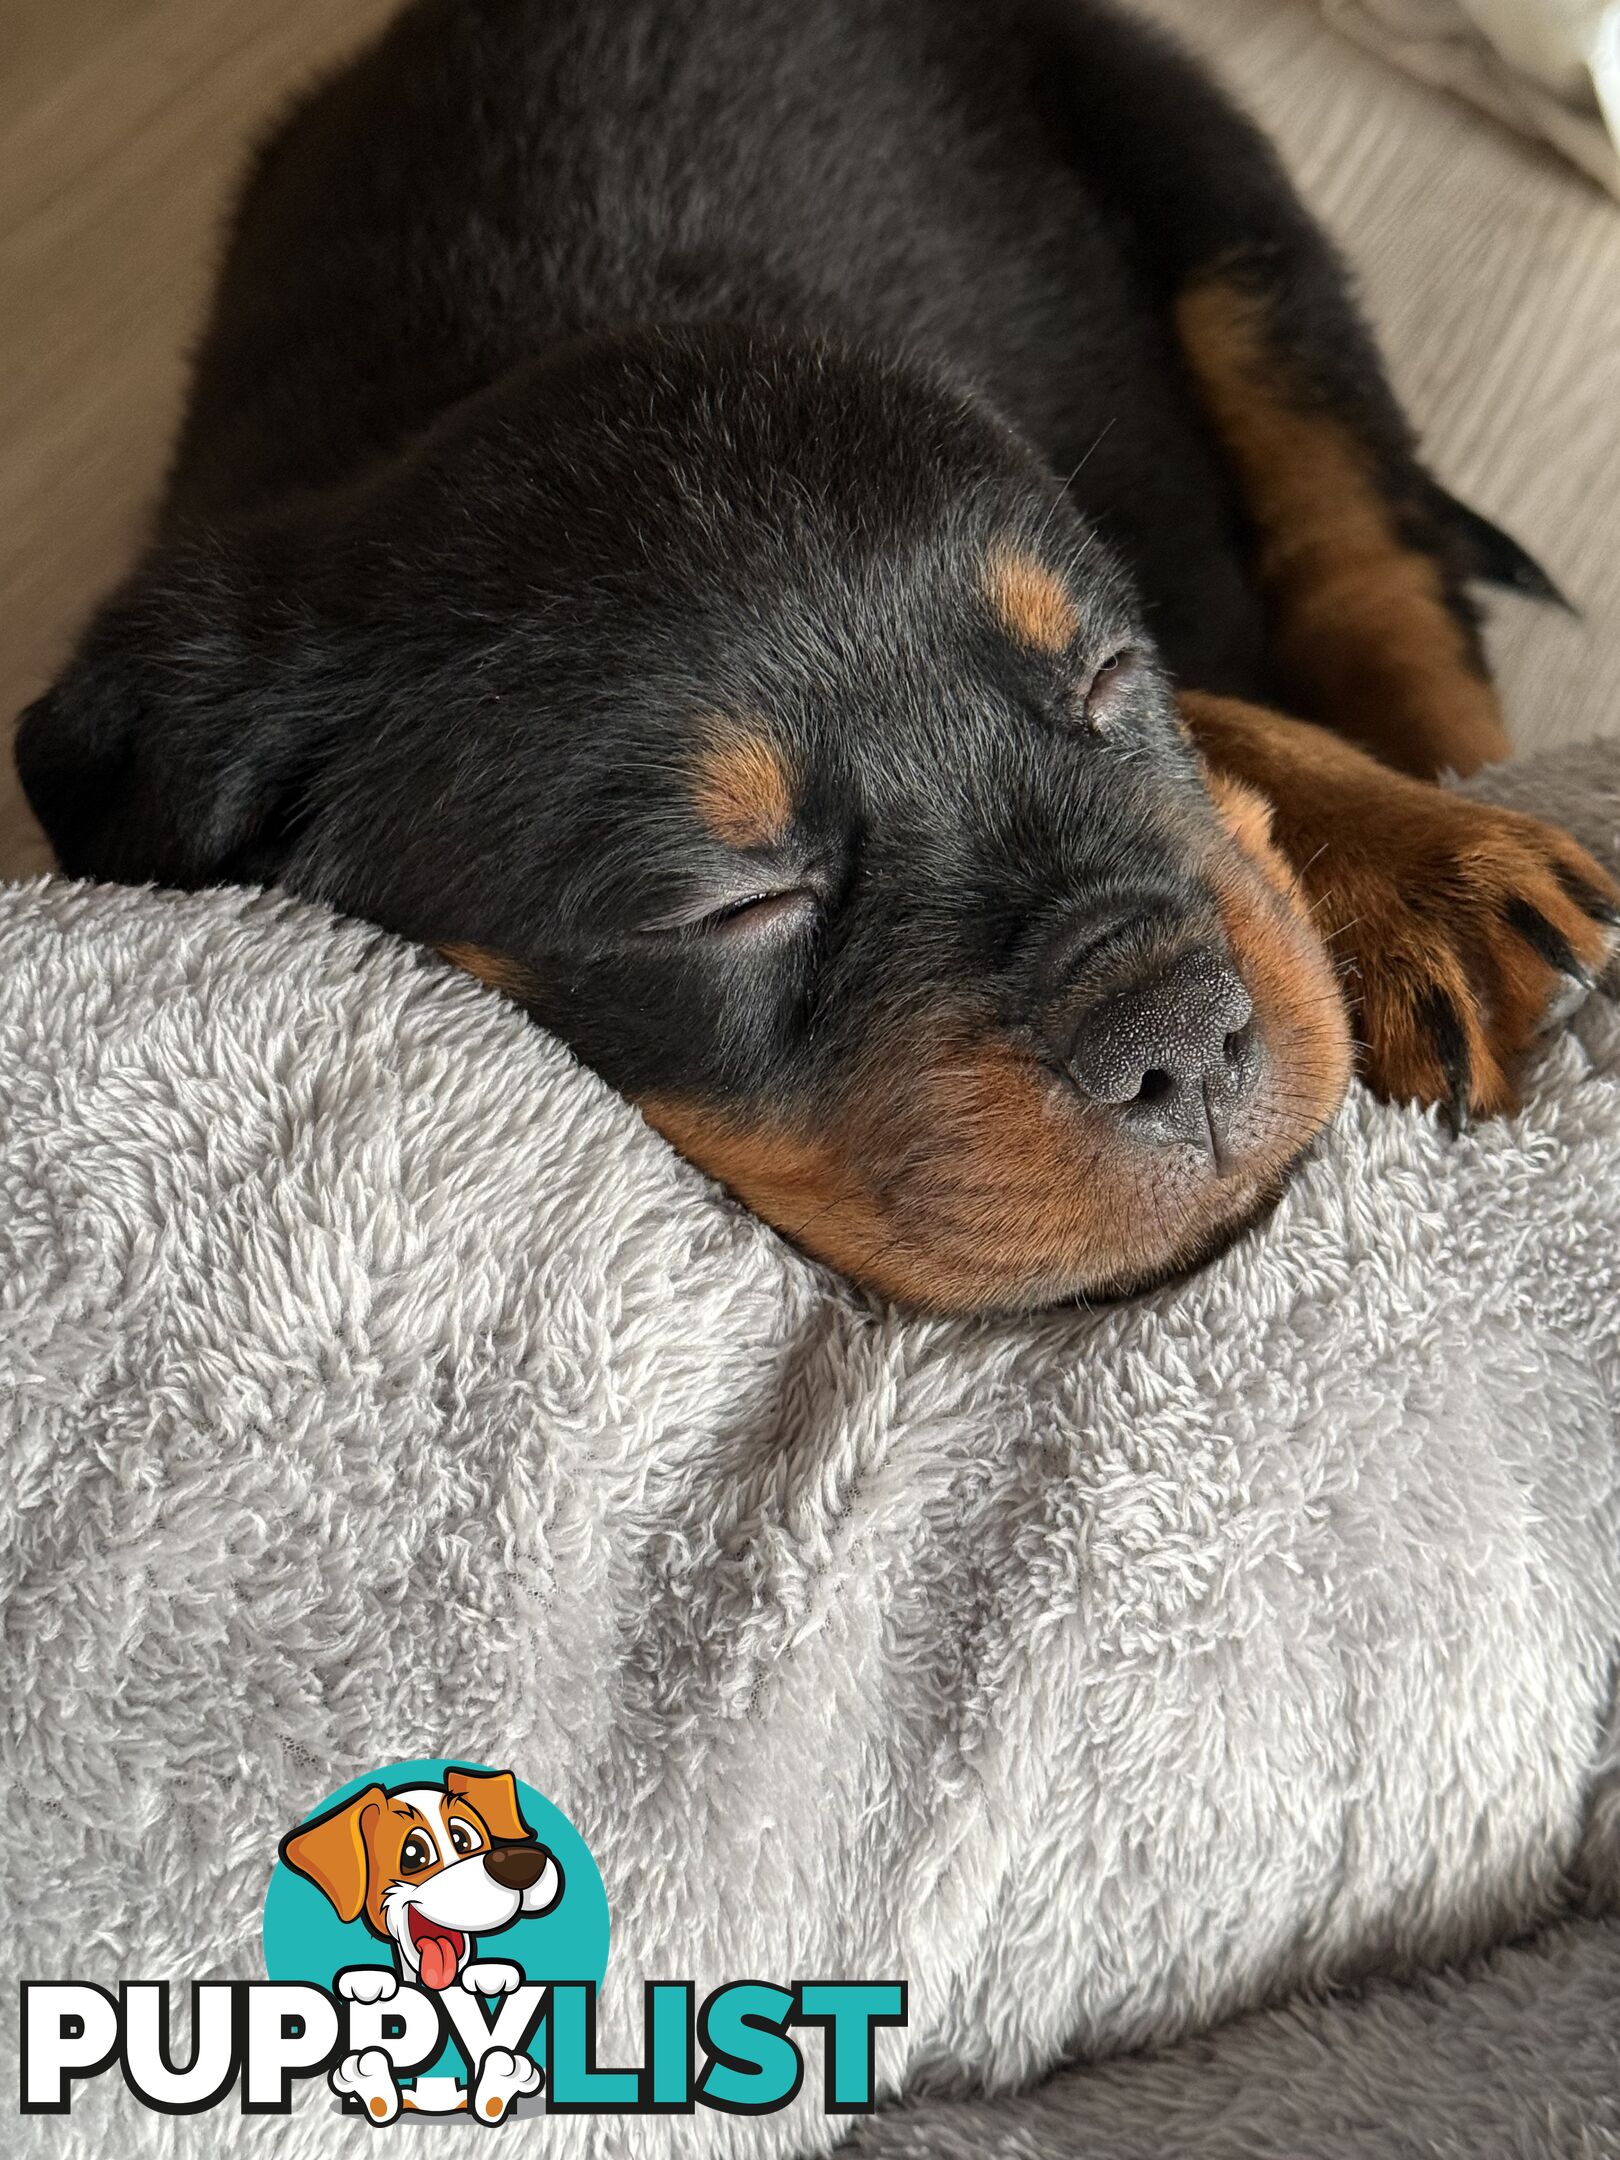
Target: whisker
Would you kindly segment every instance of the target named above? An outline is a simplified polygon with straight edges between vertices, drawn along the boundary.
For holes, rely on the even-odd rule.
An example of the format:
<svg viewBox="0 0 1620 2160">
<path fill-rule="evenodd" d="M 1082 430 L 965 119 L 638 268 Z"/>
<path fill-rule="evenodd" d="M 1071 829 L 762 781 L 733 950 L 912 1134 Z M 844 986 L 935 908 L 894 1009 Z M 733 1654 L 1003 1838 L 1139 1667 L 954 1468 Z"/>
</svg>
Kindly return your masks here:
<svg viewBox="0 0 1620 2160">
<path fill-rule="evenodd" d="M 1116 423 L 1112 416 L 1101 428 L 1089 447 L 1083 454 L 1062 483 L 1060 494 L 1054 498 L 1035 536 L 1037 546 L 1045 539 L 1058 512 L 1065 504 L 1074 482 Z M 1087 535 L 1087 553 L 1093 544 L 1093 535 Z"/>
</svg>

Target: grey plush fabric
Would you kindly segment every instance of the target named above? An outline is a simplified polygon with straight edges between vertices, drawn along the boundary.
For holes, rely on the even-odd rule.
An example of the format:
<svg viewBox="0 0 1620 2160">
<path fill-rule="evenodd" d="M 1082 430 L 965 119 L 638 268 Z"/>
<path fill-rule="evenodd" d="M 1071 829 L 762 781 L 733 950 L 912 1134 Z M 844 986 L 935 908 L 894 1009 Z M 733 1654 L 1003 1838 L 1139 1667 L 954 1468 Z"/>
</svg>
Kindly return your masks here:
<svg viewBox="0 0 1620 2160">
<path fill-rule="evenodd" d="M 1279 2008 L 1152 2057 L 1069 2070 L 1015 2100 L 950 2100 L 889 2110 L 858 2140 L 854 2160 L 1078 2160 L 1562 2160 L 1608 2160 L 1620 2147 L 1620 1925 L 1588 1921 L 1548 1930 L 1528 1946 L 1498 1953 L 1477 1968 L 1400 1986 L 1377 1982 L 1359 1997 Z"/>
<path fill-rule="evenodd" d="M 898 1318 L 807 1264 L 672 1155 L 626 1106 L 497 1000 L 412 948 L 273 896 L 166 896 L 45 882 L 0 891 L 0 1363 L 5 1442 L 3 1976 L 250 1975 L 275 1841 L 338 1781 L 381 1762 L 441 1752 L 513 1767 L 571 1813 L 603 1866 L 615 1917 L 603 2059 L 632 2053 L 640 1977 L 907 1977 L 913 2020 L 879 2045 L 882 2079 L 914 2097 L 859 2129 L 867 2156 L 1596 2154 L 1620 2136 L 1620 1941 L 1601 1917 L 1565 1920 L 1466 1975 L 1266 2012 L 1287 1994 L 1459 1960 L 1620 1888 L 1612 1682 L 1620 1638 L 1620 1014 L 1597 999 L 1550 1051 L 1524 1115 L 1451 1143 L 1432 1119 L 1355 1099 L 1270 1226 L 1189 1285 L 1127 1309 L 970 1324 Z M 104 2080 L 65 2119 L 29 2119 L 11 2149 L 79 2155 L 360 2152 L 372 2133 L 311 2094 L 289 2122 L 145 2116 Z M 810 2092 L 786 2115 L 521 2125 L 560 2154 L 823 2150 L 846 2131 Z M 1497 777 L 1620 859 L 1620 764 L 1611 745 Z M 1011 2099 L 1066 2055 L 1113 2057 L 1250 2013 L 1206 2040 L 1079 2070 Z M 467 2131 L 410 2125 L 413 2152 Z"/>
</svg>

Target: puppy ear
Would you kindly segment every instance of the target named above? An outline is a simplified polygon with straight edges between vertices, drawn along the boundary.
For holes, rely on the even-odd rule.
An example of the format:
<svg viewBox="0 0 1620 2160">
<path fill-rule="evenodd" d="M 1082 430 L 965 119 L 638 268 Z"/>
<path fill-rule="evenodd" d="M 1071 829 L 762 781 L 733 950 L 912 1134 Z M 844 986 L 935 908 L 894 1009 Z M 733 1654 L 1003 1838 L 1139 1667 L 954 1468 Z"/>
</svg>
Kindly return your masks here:
<svg viewBox="0 0 1620 2160">
<path fill-rule="evenodd" d="M 308 771 L 308 748 L 286 680 L 286 655 L 269 632 L 259 574 L 245 556 L 195 546 L 157 559 L 99 613 L 58 685 L 24 712 L 16 743 L 17 767 L 29 800 L 68 875 L 183 886 L 268 880 L 288 850 L 300 779 Z"/>
<path fill-rule="evenodd" d="M 282 1840 L 279 1853 L 285 1864 L 317 1885 L 344 1922 L 354 1921 L 364 1909 L 369 1877 L 369 1861 L 364 1832 L 368 1813 L 384 1804 L 386 1797 L 381 1787 L 371 1786 L 345 1803 L 295 1830 Z"/>
<path fill-rule="evenodd" d="M 523 1842 L 535 1835 L 522 1817 L 514 1776 L 508 1772 L 490 1774 L 454 1768 L 446 1771 L 445 1784 L 450 1795 L 469 1800 L 496 1843 Z"/>
</svg>

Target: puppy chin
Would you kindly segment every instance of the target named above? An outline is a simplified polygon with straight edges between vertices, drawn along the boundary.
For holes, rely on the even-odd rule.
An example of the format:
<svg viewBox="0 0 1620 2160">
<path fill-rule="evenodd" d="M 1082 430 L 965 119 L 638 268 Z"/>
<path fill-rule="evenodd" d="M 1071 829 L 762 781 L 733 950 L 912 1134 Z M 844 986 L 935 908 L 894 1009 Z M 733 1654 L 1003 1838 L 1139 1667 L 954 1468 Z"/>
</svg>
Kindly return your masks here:
<svg viewBox="0 0 1620 2160">
<path fill-rule="evenodd" d="M 1314 1152 L 1314 1142 L 1303 1148 L 1292 1163 L 1263 1179 L 1239 1182 L 1232 1213 L 1227 1219 L 1206 1226 L 1179 1251 L 1156 1266 L 1123 1274 L 1117 1279 L 1078 1293 L 1070 1301 L 1094 1306 L 1122 1303 L 1185 1284 L 1264 1225 L 1275 1211 L 1300 1165 Z"/>
<path fill-rule="evenodd" d="M 650 1122 L 790 1240 L 873 1293 L 916 1311 L 984 1315 L 1119 1298 L 1177 1279 L 1216 1256 L 1271 1210 L 1298 1162 L 1336 1110 L 1349 1076 L 1348 1034 L 1333 978 L 1305 921 L 1234 852 L 1227 870 L 1235 947 L 1261 1028 L 1266 1071 L 1214 1154 L 1134 1135 L 1027 1047 L 971 1024 L 938 1027 L 892 1047 L 819 1128 L 740 1120 L 697 1102 L 644 1100 Z"/>
<path fill-rule="evenodd" d="M 1040 1279 L 984 1299 L 981 1311 L 1011 1314 L 1074 1306 L 1088 1309 L 1121 1304 L 1186 1283 L 1264 1225 L 1280 1203 L 1299 1165 L 1314 1152 L 1314 1141 L 1302 1148 L 1292 1162 L 1261 1174 L 1206 1181 L 1221 1194 L 1218 1214 L 1206 1206 L 1193 1212 L 1191 1221 L 1168 1221 L 1155 1249 L 1120 1255 L 1114 1265 L 1103 1255 L 1090 1256 L 1084 1268 L 1046 1270 Z"/>
</svg>

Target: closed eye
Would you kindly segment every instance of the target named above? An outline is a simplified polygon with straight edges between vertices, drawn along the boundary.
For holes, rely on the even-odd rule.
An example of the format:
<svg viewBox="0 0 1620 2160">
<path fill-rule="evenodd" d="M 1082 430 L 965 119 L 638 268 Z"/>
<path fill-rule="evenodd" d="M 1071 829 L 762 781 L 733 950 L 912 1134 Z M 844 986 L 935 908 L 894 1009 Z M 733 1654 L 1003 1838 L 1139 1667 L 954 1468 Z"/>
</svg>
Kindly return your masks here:
<svg viewBox="0 0 1620 2160">
<path fill-rule="evenodd" d="M 782 931 L 803 926 L 813 920 L 819 903 L 819 895 L 811 888 L 802 886 L 783 890 L 763 892 L 729 904 L 700 919 L 694 927 L 708 934 L 727 935 L 754 935 L 769 931 Z"/>
<path fill-rule="evenodd" d="M 1128 697 L 1138 672 L 1138 655 L 1132 648 L 1123 645 L 1106 653 L 1093 663 L 1078 701 L 1080 719 L 1093 728 L 1104 728 L 1117 714 Z"/>
<path fill-rule="evenodd" d="M 802 884 L 741 894 L 716 905 L 695 905 L 644 925 L 645 933 L 723 939 L 749 939 L 791 936 L 815 922 L 822 896 L 816 886 Z"/>
</svg>

